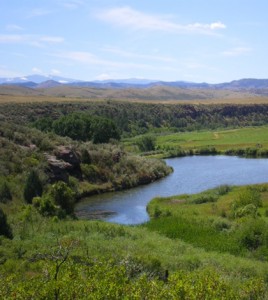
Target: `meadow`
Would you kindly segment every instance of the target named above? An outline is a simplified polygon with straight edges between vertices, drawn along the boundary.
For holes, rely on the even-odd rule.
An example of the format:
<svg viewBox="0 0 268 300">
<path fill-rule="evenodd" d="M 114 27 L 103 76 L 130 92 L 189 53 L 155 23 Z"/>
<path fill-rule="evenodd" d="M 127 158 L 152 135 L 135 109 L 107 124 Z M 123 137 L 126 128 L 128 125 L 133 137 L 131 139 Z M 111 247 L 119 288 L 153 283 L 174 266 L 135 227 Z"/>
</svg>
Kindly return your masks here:
<svg viewBox="0 0 268 300">
<path fill-rule="evenodd" d="M 156 139 L 156 146 L 160 148 L 169 148 L 180 147 L 185 150 L 196 149 L 200 149 L 206 147 L 214 147 L 219 152 L 224 152 L 230 149 L 236 149 L 257 148 L 268 149 L 268 139 L 267 135 L 268 127 L 266 126 L 262 126 L 258 127 L 252 127 L 240 128 L 225 130 L 217 130 L 186 132 L 181 132 L 172 134 L 162 135 L 158 135 Z"/>
</svg>

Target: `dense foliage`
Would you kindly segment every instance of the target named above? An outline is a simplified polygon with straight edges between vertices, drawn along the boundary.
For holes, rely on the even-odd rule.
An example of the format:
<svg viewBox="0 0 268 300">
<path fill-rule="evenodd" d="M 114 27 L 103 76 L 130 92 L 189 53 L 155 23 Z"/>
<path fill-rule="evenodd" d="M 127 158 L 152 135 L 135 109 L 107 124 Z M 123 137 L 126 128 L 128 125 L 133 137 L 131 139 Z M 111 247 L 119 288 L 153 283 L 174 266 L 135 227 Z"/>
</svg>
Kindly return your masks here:
<svg viewBox="0 0 268 300">
<path fill-rule="evenodd" d="M 1 104 L 1 117 L 7 120 L 28 124 L 43 118 L 42 121 L 37 121 L 39 129 L 46 130 L 51 126 L 52 122 L 57 120 L 74 112 L 83 112 L 95 117 L 100 116 L 112 120 L 125 136 L 132 136 L 145 133 L 152 129 L 159 130 L 165 128 L 170 128 L 181 131 L 235 127 L 252 126 L 263 125 L 268 123 L 268 104 L 253 104 L 249 105 L 237 104 L 208 104 L 204 105 L 188 104 L 162 104 L 140 103 L 134 103 L 110 101 L 104 102 L 94 102 L 92 101 L 88 103 L 84 102 L 78 103 L 36 103 L 32 104 L 28 103 L 20 104 Z M 80 128 L 81 122 L 79 117 L 76 122 Z M 75 114 L 71 117 L 75 118 Z"/>
<path fill-rule="evenodd" d="M 95 143 L 108 143 L 110 139 L 120 140 L 120 136 L 119 131 L 114 122 L 110 119 L 95 116 L 91 116 L 87 114 L 83 113 L 75 113 L 62 116 L 53 122 L 51 118 L 43 118 L 36 120 L 33 124 L 33 126 L 43 131 L 47 132 L 52 131 L 61 136 L 67 136 L 75 140 L 86 141 L 91 140 Z"/>
</svg>

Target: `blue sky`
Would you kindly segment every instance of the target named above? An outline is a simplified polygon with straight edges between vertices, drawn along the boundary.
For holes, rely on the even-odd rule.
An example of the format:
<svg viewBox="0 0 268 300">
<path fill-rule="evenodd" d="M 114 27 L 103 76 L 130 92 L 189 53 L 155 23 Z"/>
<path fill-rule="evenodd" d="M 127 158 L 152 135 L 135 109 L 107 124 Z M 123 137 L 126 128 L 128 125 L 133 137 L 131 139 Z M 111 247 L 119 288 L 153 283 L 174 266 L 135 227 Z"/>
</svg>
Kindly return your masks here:
<svg viewBox="0 0 268 300">
<path fill-rule="evenodd" d="M 178 80 L 215 83 L 244 78 L 268 78 L 268 20 L 267 16 L 268 0 L 146 0 L 26 0 L 0 0 L 0 77 L 12 77 L 33 74 L 55 75 L 83 80 L 139 78 L 173 81 Z"/>
</svg>

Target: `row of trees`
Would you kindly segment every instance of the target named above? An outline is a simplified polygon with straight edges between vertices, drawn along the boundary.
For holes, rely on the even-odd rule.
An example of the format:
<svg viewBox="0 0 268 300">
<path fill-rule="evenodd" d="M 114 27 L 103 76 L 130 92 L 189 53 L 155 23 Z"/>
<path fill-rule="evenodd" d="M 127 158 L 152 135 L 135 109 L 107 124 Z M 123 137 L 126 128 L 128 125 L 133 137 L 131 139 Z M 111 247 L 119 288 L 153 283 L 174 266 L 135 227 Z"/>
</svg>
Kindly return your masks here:
<svg viewBox="0 0 268 300">
<path fill-rule="evenodd" d="M 95 143 L 107 143 L 110 139 L 114 139 L 119 140 L 120 136 L 119 129 L 111 119 L 103 117 L 96 116 L 92 116 L 88 114 L 82 113 L 73 113 L 61 117 L 54 121 L 48 117 L 42 118 L 34 122 L 34 126 L 39 129 L 46 132 L 52 131 L 61 136 L 67 136 L 75 140 L 86 141 L 91 140 Z"/>
<path fill-rule="evenodd" d="M 268 104 L 262 104 L 243 105 L 237 104 L 210 104 L 206 105 L 176 104 L 135 103 L 111 101 L 107 102 L 73 103 L 27 103 L 22 106 L 5 104 L 1 106 L 1 113 L 3 118 L 9 121 L 12 120 L 20 124 L 24 123 L 25 125 L 34 122 L 39 129 L 47 130 L 51 131 L 53 128 L 52 123 L 62 118 L 62 116 L 68 116 L 76 114 L 84 114 L 91 118 L 102 117 L 106 119 L 112 120 L 125 136 L 133 136 L 146 133 L 151 129 L 164 128 L 173 128 L 174 130 L 185 131 L 204 129 L 209 129 L 246 126 L 255 126 L 268 124 Z M 35 121 L 43 117 L 45 119 L 35 122 Z M 74 120 L 78 123 L 78 120 Z"/>
</svg>

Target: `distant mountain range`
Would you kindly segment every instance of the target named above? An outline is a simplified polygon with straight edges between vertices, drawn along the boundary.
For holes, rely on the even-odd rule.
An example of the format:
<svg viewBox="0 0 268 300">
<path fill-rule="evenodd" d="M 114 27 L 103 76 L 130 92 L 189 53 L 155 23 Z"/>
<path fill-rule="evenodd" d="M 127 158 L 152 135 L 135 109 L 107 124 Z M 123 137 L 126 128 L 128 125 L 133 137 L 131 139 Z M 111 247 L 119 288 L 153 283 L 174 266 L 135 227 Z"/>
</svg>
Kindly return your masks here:
<svg viewBox="0 0 268 300">
<path fill-rule="evenodd" d="M 17 95 L 37 95 L 63 97 L 90 98 L 131 99 L 156 100 L 177 100 L 208 99 L 226 99 L 251 97 L 260 96 L 268 96 L 268 79 L 243 79 L 219 84 L 199 83 L 180 81 L 169 82 L 143 79 L 131 79 L 95 81 L 83 81 L 55 76 L 30 75 L 30 76 L 11 78 L 0 78 L 0 95 L 6 95 L 10 94 Z"/>
<path fill-rule="evenodd" d="M 248 90 L 268 89 L 268 79 L 242 79 L 224 83 L 215 84 L 178 81 L 170 82 L 153 80 L 143 79 L 115 79 L 99 81 L 84 81 L 56 76 L 48 75 L 50 76 L 36 75 L 28 75 L 30 76 L 11 78 L 0 78 L 0 85 L 14 85 L 37 89 L 38 88 L 50 88 L 62 85 L 77 87 L 104 88 L 114 89 L 135 88 L 148 88 L 156 86 L 165 86 L 182 88 L 189 89 L 219 89 L 239 91 Z"/>
<path fill-rule="evenodd" d="M 30 75 L 22 77 L 6 78 L 0 78 L 0 84 L 13 84 L 20 85 L 18 84 L 24 85 L 24 83 L 27 87 L 27 84 L 39 84 L 43 82 L 50 81 L 50 80 L 60 82 L 58 83 L 66 84 L 74 82 L 78 82 L 81 80 L 70 79 L 57 76 L 49 75 L 48 76 L 35 74 L 34 75 Z"/>
</svg>

